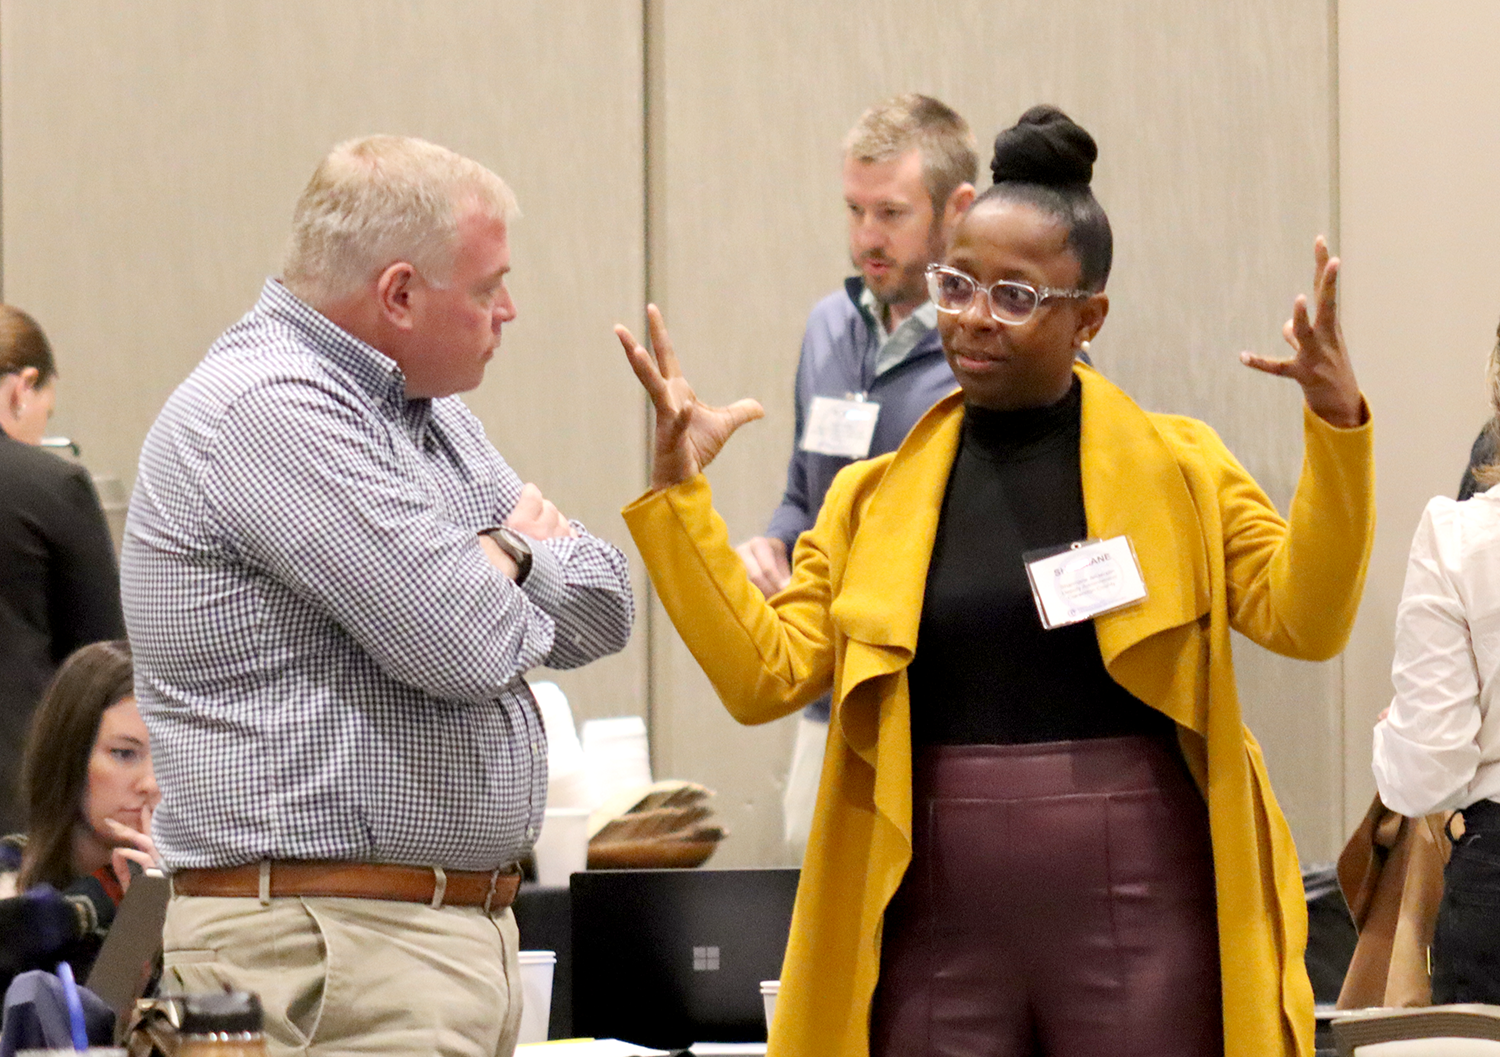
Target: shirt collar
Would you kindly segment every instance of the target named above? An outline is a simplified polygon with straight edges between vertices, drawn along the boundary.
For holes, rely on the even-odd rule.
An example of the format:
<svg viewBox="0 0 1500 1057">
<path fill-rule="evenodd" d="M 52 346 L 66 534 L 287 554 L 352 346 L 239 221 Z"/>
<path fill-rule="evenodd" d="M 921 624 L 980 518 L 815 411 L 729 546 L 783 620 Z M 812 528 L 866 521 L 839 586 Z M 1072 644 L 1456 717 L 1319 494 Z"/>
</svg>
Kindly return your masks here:
<svg viewBox="0 0 1500 1057">
<path fill-rule="evenodd" d="M 349 376 L 378 403 L 385 404 L 420 432 L 428 417 L 431 402 L 427 399 L 407 400 L 405 393 L 405 375 L 395 361 L 371 345 L 349 333 L 295 295 L 278 279 L 268 278 L 255 311 L 292 328 L 312 350 L 326 357 Z"/>
<path fill-rule="evenodd" d="M 884 321 L 884 314 L 881 304 L 867 286 L 861 284 L 858 300 L 858 304 L 874 328 L 882 344 L 889 341 L 904 330 L 916 330 L 920 332 L 913 338 L 912 345 L 921 333 L 935 328 L 937 321 L 937 308 L 930 300 L 922 302 L 893 332 L 887 332 Z"/>
</svg>

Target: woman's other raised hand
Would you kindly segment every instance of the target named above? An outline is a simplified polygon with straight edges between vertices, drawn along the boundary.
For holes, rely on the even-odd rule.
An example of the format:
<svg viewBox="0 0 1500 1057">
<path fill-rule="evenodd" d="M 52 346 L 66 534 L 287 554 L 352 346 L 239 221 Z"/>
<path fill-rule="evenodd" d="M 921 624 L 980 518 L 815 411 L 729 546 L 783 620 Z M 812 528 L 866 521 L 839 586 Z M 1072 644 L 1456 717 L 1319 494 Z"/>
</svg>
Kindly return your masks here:
<svg viewBox="0 0 1500 1057">
<path fill-rule="evenodd" d="M 1330 256 L 1326 240 L 1320 235 L 1315 242 L 1314 311 L 1310 318 L 1308 295 L 1297 295 L 1292 316 L 1284 325 L 1283 335 L 1295 353 L 1291 359 L 1275 360 L 1244 351 L 1240 359 L 1248 366 L 1267 373 L 1294 379 L 1302 386 L 1308 407 L 1321 418 L 1333 425 L 1346 428 L 1358 426 L 1365 421 L 1365 409 L 1339 325 L 1336 293 L 1340 260 Z"/>
</svg>

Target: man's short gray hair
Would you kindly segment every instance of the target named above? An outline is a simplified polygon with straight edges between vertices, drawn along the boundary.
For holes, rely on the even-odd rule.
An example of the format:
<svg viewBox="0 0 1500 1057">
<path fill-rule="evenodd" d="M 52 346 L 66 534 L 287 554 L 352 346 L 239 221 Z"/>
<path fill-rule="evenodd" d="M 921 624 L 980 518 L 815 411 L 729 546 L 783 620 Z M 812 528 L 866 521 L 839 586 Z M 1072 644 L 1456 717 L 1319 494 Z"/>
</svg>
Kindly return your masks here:
<svg viewBox="0 0 1500 1057">
<path fill-rule="evenodd" d="M 866 110 L 844 140 L 845 155 L 856 161 L 869 164 L 889 161 L 916 147 L 921 153 L 923 181 L 932 201 L 935 220 L 940 217 L 953 191 L 964 183 L 974 183 L 978 173 L 978 159 L 975 139 L 966 121 L 954 110 L 936 99 L 915 92 L 897 96 Z"/>
<path fill-rule="evenodd" d="M 460 214 L 472 206 L 507 222 L 519 212 L 514 195 L 502 179 L 479 163 L 421 139 L 388 135 L 375 135 L 340 143 L 323 159 L 303 192 L 294 211 L 292 232 L 283 268 L 283 281 L 292 292 L 309 303 L 343 298 L 372 281 L 394 262 L 407 261 L 427 280 L 443 283 L 451 273 Z"/>
</svg>

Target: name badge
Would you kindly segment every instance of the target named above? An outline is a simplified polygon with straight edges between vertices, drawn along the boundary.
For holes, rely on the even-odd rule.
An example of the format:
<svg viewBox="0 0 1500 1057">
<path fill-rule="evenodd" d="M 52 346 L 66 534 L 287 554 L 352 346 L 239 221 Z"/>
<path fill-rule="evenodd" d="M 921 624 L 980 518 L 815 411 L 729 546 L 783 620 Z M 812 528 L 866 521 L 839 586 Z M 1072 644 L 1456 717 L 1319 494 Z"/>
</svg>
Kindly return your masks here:
<svg viewBox="0 0 1500 1057">
<path fill-rule="evenodd" d="M 1139 565 L 1127 537 L 1119 536 L 1106 540 L 1089 540 L 1073 543 L 1063 550 L 1038 557 L 1023 555 L 1035 602 L 1044 628 L 1051 629 L 1077 623 L 1139 602 L 1146 597 L 1146 589 Z"/>
<path fill-rule="evenodd" d="M 814 453 L 856 459 L 868 458 L 880 407 L 878 403 L 857 399 L 840 399 L 825 397 L 816 397 L 812 400 L 801 444 L 802 450 Z"/>
</svg>

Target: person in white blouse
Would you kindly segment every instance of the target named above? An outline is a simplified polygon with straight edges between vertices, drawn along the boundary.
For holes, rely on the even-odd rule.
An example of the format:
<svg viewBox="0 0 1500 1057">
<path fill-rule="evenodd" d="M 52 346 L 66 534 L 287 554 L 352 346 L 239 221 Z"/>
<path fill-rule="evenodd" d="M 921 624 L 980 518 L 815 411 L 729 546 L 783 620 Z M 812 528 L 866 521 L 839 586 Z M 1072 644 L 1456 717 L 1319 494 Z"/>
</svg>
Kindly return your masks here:
<svg viewBox="0 0 1500 1057">
<path fill-rule="evenodd" d="M 1464 824 L 1447 868 L 1432 950 L 1432 1002 L 1500 1002 L 1500 712 L 1494 707 L 1500 667 L 1500 486 L 1500 462 L 1475 470 L 1483 491 L 1462 502 L 1438 496 L 1429 502 L 1413 540 L 1403 592 L 1396 619 L 1392 704 L 1375 728 L 1373 767 L 1380 796 L 1388 808 L 1412 818 L 1445 811 L 1460 811 Z M 1500 347 L 1499 343 L 1489 362 L 1489 389 L 1496 417 L 1490 428 L 1500 432 Z"/>
</svg>

